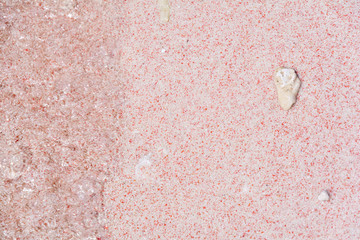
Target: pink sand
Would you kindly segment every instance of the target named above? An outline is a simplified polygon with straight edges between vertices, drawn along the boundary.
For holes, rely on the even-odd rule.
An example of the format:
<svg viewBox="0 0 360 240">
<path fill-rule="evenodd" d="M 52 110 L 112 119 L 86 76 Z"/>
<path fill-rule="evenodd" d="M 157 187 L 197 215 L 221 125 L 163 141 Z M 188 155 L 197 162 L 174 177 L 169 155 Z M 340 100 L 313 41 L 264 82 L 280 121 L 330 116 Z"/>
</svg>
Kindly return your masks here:
<svg viewBox="0 0 360 240">
<path fill-rule="evenodd" d="M 62 0 L 57 4 L 46 1 L 0 3 L 1 84 L 0 109 L 0 239 L 9 239 L 150 239 L 360 239 L 360 231 L 360 2 L 356 0 L 345 1 L 340 4 L 334 1 L 190 1 L 170 0 L 171 10 L 170 22 L 160 23 L 156 1 L 86 1 Z M 272 75 L 279 66 L 295 68 L 302 82 L 297 103 L 288 111 L 283 111 L 278 104 Z M 318 201 L 321 190 L 329 190 L 330 201 Z"/>
</svg>

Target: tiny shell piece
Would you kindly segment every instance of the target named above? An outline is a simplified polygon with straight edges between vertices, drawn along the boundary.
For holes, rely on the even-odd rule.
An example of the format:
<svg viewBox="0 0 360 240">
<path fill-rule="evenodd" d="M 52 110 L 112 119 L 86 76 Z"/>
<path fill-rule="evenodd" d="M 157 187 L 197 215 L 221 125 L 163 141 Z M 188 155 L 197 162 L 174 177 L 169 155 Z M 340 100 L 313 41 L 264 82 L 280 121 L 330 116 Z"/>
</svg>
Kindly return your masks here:
<svg viewBox="0 0 360 240">
<path fill-rule="evenodd" d="M 330 196 L 328 192 L 329 191 L 324 190 L 319 194 L 318 199 L 320 201 L 328 201 L 330 200 Z"/>
<path fill-rule="evenodd" d="M 167 0 L 158 0 L 158 5 L 160 13 L 160 21 L 164 22 L 168 22 L 169 21 L 170 13 L 170 8 L 169 1 Z"/>
<path fill-rule="evenodd" d="M 285 110 L 289 110 L 293 105 L 296 101 L 296 98 L 300 88 L 301 83 L 294 69 L 281 67 L 276 72 L 274 76 L 274 79 L 277 90 L 278 96 L 278 100 L 281 107 Z"/>
</svg>

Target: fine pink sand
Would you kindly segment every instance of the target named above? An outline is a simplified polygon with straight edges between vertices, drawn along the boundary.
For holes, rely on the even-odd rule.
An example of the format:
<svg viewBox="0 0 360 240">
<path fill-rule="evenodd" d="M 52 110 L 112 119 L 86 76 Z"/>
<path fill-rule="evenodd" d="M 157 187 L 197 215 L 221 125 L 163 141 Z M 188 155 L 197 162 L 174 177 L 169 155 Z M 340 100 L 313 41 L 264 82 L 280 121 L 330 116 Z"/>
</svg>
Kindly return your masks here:
<svg viewBox="0 0 360 240">
<path fill-rule="evenodd" d="M 61 0 L 57 1 L 38 0 L 34 1 L 0 1 L 0 169 L 0 239 L 113 239 L 117 240 L 188 239 L 360 239 L 360 1 L 301 0 L 195 1 L 170 0 L 171 11 L 169 23 L 160 23 L 156 1 Z M 296 69 L 302 83 L 297 102 L 290 111 L 283 111 L 279 106 L 272 76 L 280 65 Z M 328 190 L 330 201 L 318 201 L 321 190 Z"/>
</svg>

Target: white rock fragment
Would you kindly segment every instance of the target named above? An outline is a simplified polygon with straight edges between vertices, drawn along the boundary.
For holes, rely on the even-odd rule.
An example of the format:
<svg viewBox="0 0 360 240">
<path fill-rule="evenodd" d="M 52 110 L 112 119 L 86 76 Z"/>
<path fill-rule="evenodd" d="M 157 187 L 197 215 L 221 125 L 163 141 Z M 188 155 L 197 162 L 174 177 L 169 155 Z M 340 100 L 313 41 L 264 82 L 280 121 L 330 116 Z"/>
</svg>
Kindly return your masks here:
<svg viewBox="0 0 360 240">
<path fill-rule="evenodd" d="M 327 190 L 324 190 L 319 194 L 318 199 L 320 201 L 328 201 L 330 200 L 330 196 Z"/>
<path fill-rule="evenodd" d="M 158 6 L 160 14 L 160 21 L 163 22 L 168 22 L 170 17 L 170 9 L 169 0 L 158 0 Z"/>
<path fill-rule="evenodd" d="M 281 107 L 285 110 L 289 110 L 296 101 L 296 98 L 300 88 L 301 83 L 294 69 L 281 67 L 276 72 L 274 76 L 274 79 L 277 90 L 278 96 L 278 100 Z"/>
</svg>

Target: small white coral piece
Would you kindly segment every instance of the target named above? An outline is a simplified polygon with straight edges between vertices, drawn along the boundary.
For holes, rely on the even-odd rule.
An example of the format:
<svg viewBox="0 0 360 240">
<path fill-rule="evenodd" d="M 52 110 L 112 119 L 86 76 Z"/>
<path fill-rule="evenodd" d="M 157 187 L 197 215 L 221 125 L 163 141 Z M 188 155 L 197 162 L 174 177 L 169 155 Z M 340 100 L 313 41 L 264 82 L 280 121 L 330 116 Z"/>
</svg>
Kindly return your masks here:
<svg viewBox="0 0 360 240">
<path fill-rule="evenodd" d="M 170 9 L 169 0 L 158 0 L 158 4 L 160 15 L 160 21 L 164 22 L 168 22 L 170 17 Z"/>
<path fill-rule="evenodd" d="M 281 107 L 285 110 L 289 110 L 293 105 L 296 101 L 296 98 L 300 88 L 301 83 L 294 69 L 281 67 L 276 72 L 274 76 L 274 79 L 277 90 L 278 96 L 278 100 Z"/>
<path fill-rule="evenodd" d="M 327 190 L 322 190 L 318 197 L 319 202 L 320 201 L 328 201 L 330 200 L 330 196 Z"/>
</svg>

